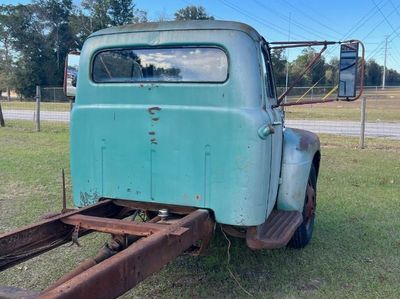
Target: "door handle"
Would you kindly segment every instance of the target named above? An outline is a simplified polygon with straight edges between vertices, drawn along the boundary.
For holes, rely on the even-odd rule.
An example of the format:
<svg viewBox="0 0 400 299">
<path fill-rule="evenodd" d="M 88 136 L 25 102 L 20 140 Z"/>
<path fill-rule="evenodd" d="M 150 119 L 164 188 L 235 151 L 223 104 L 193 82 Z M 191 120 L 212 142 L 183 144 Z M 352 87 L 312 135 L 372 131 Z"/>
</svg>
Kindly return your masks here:
<svg viewBox="0 0 400 299">
<path fill-rule="evenodd" d="M 275 120 L 272 124 L 272 126 L 275 126 L 282 125 L 282 122 L 276 121 Z"/>
<path fill-rule="evenodd" d="M 274 133 L 275 133 L 275 128 L 274 130 L 273 125 L 269 124 L 266 124 L 262 126 L 258 129 L 258 134 L 260 138 L 264 140 L 268 136 Z"/>
</svg>

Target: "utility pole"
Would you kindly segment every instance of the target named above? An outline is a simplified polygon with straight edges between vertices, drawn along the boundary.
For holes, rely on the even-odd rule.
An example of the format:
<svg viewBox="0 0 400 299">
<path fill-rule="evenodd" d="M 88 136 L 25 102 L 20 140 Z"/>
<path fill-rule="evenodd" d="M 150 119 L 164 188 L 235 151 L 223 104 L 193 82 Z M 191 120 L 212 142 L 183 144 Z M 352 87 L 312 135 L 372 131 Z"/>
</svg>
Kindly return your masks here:
<svg viewBox="0 0 400 299">
<path fill-rule="evenodd" d="M 387 54 L 387 46 L 388 36 L 386 36 L 385 39 L 385 43 L 384 60 L 383 76 L 382 79 L 382 90 L 386 89 L 385 88 L 386 74 L 386 70 Z"/>
<path fill-rule="evenodd" d="M 287 58 L 286 66 L 286 70 L 285 87 L 285 92 L 287 91 L 288 87 L 289 68 L 289 48 L 286 48 L 286 60 Z M 291 13 L 289 13 L 289 20 L 288 37 L 288 41 L 290 41 L 291 22 Z M 287 96 L 285 96 L 284 101 L 285 104 L 287 101 Z"/>
</svg>

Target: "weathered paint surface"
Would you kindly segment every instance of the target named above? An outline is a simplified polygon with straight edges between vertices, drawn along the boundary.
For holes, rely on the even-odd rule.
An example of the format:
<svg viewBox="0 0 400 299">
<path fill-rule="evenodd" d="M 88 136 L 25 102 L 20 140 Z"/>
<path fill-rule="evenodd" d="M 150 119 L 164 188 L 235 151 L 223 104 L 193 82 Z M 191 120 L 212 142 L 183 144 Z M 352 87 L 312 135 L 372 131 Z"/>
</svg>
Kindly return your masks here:
<svg viewBox="0 0 400 299">
<path fill-rule="evenodd" d="M 271 138 L 261 139 L 258 135 L 258 128 L 271 121 L 268 114 L 262 108 L 262 82 L 258 57 L 260 56 L 258 35 L 247 27 L 245 31 L 234 22 L 232 28 L 215 30 L 210 28 L 206 30 L 183 29 L 129 32 L 114 34 L 96 34 L 87 40 L 81 55 L 76 103 L 72 111 L 71 134 L 71 165 L 75 206 L 81 206 L 104 197 L 208 208 L 213 210 L 218 222 L 239 225 L 256 225 L 265 221 L 269 188 L 271 156 Z M 90 80 L 91 59 L 96 51 L 106 48 L 166 46 L 170 45 L 211 45 L 223 48 L 229 56 L 229 79 L 222 84 L 199 83 L 161 83 L 157 84 L 136 83 L 96 84 Z"/>
<path fill-rule="evenodd" d="M 85 43 L 81 56 L 76 100 L 71 117 L 71 166 L 74 202 L 76 206 L 84 206 L 95 202 L 100 198 L 123 199 L 137 201 L 207 208 L 214 212 L 217 222 L 234 225 L 252 226 L 263 223 L 276 204 L 281 161 L 282 131 L 282 117 L 278 107 L 273 109 L 265 89 L 266 84 L 262 69 L 261 36 L 249 26 L 232 22 L 209 21 L 205 22 L 168 22 L 163 24 L 131 25 L 119 28 L 106 29 L 92 35 Z M 101 49 L 140 47 L 187 46 L 219 46 L 227 53 L 229 74 L 227 81 L 223 83 L 96 83 L 91 80 L 91 65 L 93 56 Z M 281 201 L 284 209 L 291 208 L 289 203 L 304 199 L 304 194 L 295 200 L 293 190 L 287 185 L 294 183 L 299 186 L 305 182 L 297 174 L 306 171 L 298 164 L 291 164 L 287 162 L 283 168 L 284 180 L 280 193 L 290 198 Z M 259 135 L 259 128 L 270 125 L 275 127 L 275 132 L 262 139 Z M 283 151 L 288 156 L 291 148 Z"/>
<path fill-rule="evenodd" d="M 305 130 L 286 128 L 284 133 L 284 137 L 281 178 L 282 178 L 282 183 L 279 190 L 277 206 L 278 210 L 295 211 L 293 210 L 302 211 L 303 209 L 307 183 L 311 165 L 316 154 L 318 160 L 319 158 L 320 143 L 317 135 Z"/>
</svg>

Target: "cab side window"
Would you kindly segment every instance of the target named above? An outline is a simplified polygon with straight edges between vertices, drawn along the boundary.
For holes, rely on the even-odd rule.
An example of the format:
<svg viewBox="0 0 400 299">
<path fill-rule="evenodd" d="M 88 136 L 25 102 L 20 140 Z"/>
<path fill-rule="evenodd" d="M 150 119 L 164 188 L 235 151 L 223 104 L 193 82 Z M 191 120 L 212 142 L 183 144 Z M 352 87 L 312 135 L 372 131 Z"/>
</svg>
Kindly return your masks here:
<svg viewBox="0 0 400 299">
<path fill-rule="evenodd" d="M 272 74 L 272 70 L 270 62 L 269 56 L 264 47 L 261 48 L 261 49 L 263 61 L 263 65 L 262 67 L 265 84 L 266 93 L 267 99 L 266 98 L 267 104 L 273 105 L 277 103 L 276 100 L 276 96 L 275 91 Z"/>
</svg>

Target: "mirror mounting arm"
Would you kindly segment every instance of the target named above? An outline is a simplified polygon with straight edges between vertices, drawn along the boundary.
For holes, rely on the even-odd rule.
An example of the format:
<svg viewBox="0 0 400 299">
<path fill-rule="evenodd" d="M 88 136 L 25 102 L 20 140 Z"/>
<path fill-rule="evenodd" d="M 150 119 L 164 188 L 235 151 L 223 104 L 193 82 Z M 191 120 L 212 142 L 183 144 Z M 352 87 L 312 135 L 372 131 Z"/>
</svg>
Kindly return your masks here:
<svg viewBox="0 0 400 299">
<path fill-rule="evenodd" d="M 327 48 L 328 45 L 341 44 L 358 43 L 361 47 L 362 52 L 360 65 L 361 73 L 359 90 L 359 94 L 353 98 L 347 98 L 344 100 L 350 101 L 354 101 L 358 99 L 362 96 L 363 92 L 365 71 L 364 69 L 365 65 L 365 48 L 363 43 L 359 40 L 352 39 L 354 40 L 338 41 L 286 41 L 272 42 L 268 43 L 269 49 L 280 49 L 300 47 L 323 46 L 319 53 L 310 61 L 302 73 L 298 77 L 283 94 L 279 96 L 277 103 L 272 107 L 287 106 L 300 105 L 318 103 L 323 103 L 337 101 L 342 99 L 338 97 L 334 99 L 328 99 L 324 98 L 319 100 L 315 100 L 304 102 L 282 103 L 283 100 L 300 80 L 304 76 L 306 72 L 310 70 L 313 65 L 320 59 L 323 53 Z"/>
<path fill-rule="evenodd" d="M 290 86 L 279 98 L 277 104 L 279 106 L 285 97 L 294 87 L 303 77 L 308 70 L 319 60 L 323 53 L 327 48 L 327 43 L 325 43 L 323 47 L 318 54 L 314 56 L 314 57 L 308 64 L 305 68 L 296 79 Z"/>
</svg>

